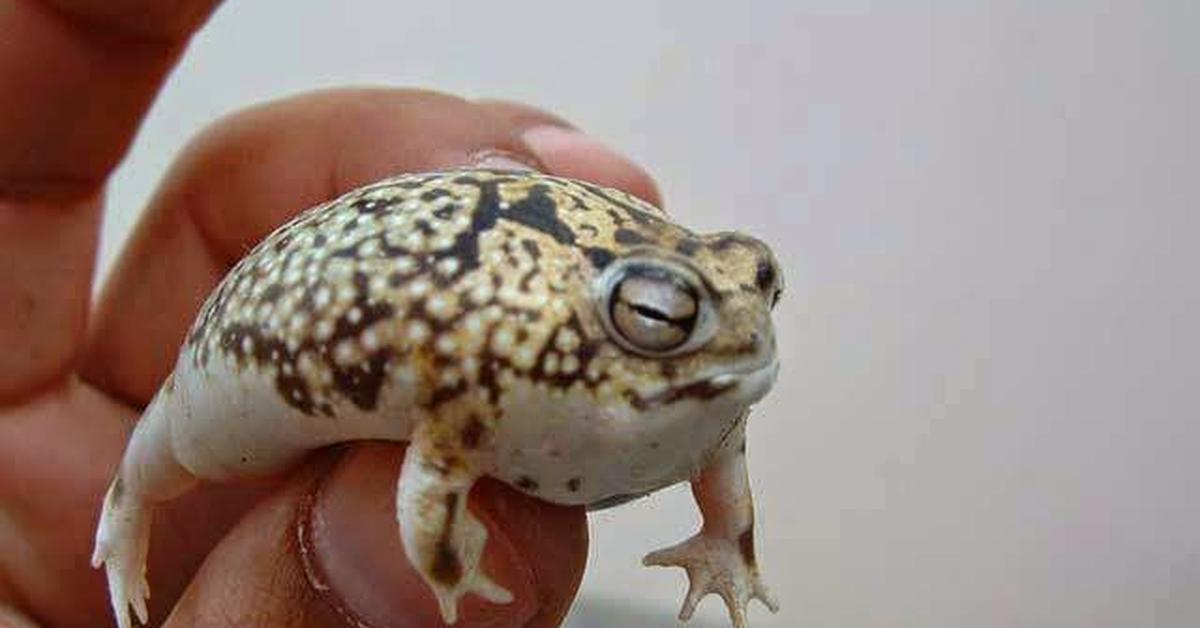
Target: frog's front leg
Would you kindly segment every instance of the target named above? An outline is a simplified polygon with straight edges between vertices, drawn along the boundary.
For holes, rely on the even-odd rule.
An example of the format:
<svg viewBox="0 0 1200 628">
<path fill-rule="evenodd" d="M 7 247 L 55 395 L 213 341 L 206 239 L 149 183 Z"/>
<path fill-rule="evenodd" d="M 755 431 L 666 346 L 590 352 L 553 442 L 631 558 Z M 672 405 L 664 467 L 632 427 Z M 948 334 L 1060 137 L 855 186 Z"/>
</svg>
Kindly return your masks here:
<svg viewBox="0 0 1200 628">
<path fill-rule="evenodd" d="M 757 598 L 773 612 L 778 611 L 778 605 L 761 580 L 755 557 L 753 535 L 754 513 L 745 457 L 744 436 L 738 435 L 738 446 L 724 450 L 714 461 L 694 475 L 691 481 L 693 493 L 703 517 L 703 524 L 699 533 L 680 544 L 648 554 L 643 561 L 646 565 L 683 567 L 687 572 L 690 583 L 679 617 L 685 621 L 691 618 L 698 601 L 710 593 L 717 593 L 723 598 L 734 626 L 738 628 L 746 628 L 746 609 L 750 598 Z"/>
<path fill-rule="evenodd" d="M 453 443 L 441 443 L 433 429 L 418 429 L 410 442 L 398 484 L 396 507 L 403 545 L 410 561 L 435 593 L 444 622 L 454 624 L 457 619 L 459 599 L 468 593 L 475 593 L 492 603 L 507 604 L 513 600 L 510 592 L 493 581 L 481 569 L 480 562 L 488 537 L 486 528 L 467 508 L 467 497 L 478 475 L 470 469 Z"/>
</svg>

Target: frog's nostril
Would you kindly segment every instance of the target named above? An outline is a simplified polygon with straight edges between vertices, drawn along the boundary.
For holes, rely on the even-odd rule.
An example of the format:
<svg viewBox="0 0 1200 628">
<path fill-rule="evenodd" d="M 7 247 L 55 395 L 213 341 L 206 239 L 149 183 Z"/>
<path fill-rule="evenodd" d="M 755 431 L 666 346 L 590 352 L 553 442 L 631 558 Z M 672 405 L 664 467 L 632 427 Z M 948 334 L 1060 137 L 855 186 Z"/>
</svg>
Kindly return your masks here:
<svg viewBox="0 0 1200 628">
<path fill-rule="evenodd" d="M 761 334 L 757 331 L 753 331 L 750 333 L 749 340 L 750 344 L 753 348 L 757 349 L 760 344 L 762 339 Z"/>
</svg>

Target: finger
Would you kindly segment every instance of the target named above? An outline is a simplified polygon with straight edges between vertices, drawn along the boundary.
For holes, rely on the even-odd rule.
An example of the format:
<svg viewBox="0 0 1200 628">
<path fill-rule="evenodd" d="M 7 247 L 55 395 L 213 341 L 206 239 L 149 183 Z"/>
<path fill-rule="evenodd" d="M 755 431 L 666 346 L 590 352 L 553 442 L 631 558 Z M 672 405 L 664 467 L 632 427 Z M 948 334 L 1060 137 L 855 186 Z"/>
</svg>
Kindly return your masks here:
<svg viewBox="0 0 1200 628">
<path fill-rule="evenodd" d="M 436 600 L 404 555 L 394 512 L 394 491 L 404 448 L 389 444 L 366 444 L 351 449 L 329 473 L 305 473 L 249 513 L 210 555 L 172 613 L 166 626 L 287 626 L 297 628 L 358 625 L 398 628 L 442 626 Z M 559 507 L 523 496 L 495 482 L 485 482 L 471 494 L 470 506 L 488 528 L 489 537 L 482 568 L 516 596 L 511 604 L 495 605 L 471 595 L 463 600 L 458 626 L 547 628 L 559 625 L 578 586 L 586 558 L 586 526 L 582 509 Z"/>
<path fill-rule="evenodd" d="M 558 116 L 525 104 L 501 100 L 481 100 L 479 103 L 520 130 L 522 139 L 538 156 L 550 172 L 561 176 L 601 182 L 595 178 L 603 172 L 605 185 L 624 190 L 657 206 L 662 207 L 661 195 L 654 181 L 646 171 L 626 157 L 608 148 L 604 144 L 580 131 Z"/>
<path fill-rule="evenodd" d="M 125 151 L 141 119 L 190 36 L 217 3 L 212 0 L 125 0 L 117 3 L 100 0 L 33 0 L 2 3 L 0 18 L 0 92 L 6 95 L 0 102 L 0 189 L 8 196 L 51 198 L 92 192 L 99 187 Z"/>
<path fill-rule="evenodd" d="M 0 247 L 4 261 L 0 271 L 0 405 L 14 402 L 62 375 L 75 358 L 85 327 L 103 181 L 127 149 L 136 127 L 192 30 L 198 26 L 215 3 L 207 0 L 169 2 L 135 0 L 113 3 L 100 0 L 65 0 L 55 1 L 0 2 L 0 159 Z"/>
<path fill-rule="evenodd" d="M 478 156 L 505 156 L 546 169 L 538 149 L 523 139 L 531 129 L 490 107 L 431 92 L 408 90 L 359 89 L 319 92 L 256 107 L 219 122 L 192 143 L 164 181 L 117 264 L 97 306 L 82 371 L 87 380 L 134 403 L 144 403 L 170 369 L 188 325 L 203 300 L 226 270 L 259 239 L 292 215 L 350 189 L 399 172 L 423 171 L 472 163 Z M 574 148 L 559 143 L 546 155 L 575 175 L 609 186 L 635 182 L 632 192 L 646 193 L 654 187 L 642 170 L 619 158 L 589 159 L 600 147 L 577 143 Z"/>
<path fill-rule="evenodd" d="M 0 199 L 0 408 L 13 404 L 60 380 L 74 360 L 85 331 L 95 248 L 97 242 L 100 202 L 94 197 L 61 206 L 17 204 Z"/>
</svg>

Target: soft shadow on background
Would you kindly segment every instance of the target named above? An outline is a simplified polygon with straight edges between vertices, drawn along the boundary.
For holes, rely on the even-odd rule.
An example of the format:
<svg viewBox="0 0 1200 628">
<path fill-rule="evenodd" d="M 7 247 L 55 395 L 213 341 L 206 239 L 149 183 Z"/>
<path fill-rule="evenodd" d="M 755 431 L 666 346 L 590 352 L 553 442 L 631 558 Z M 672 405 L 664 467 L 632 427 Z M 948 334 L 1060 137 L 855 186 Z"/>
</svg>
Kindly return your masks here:
<svg viewBox="0 0 1200 628">
<path fill-rule="evenodd" d="M 650 605 L 634 603 L 621 599 L 594 598 L 583 596 L 574 605 L 570 618 L 563 628 L 605 628 L 626 627 L 649 628 L 679 628 L 685 625 L 689 628 L 728 628 L 729 623 L 727 619 L 694 618 L 686 624 L 681 624 L 674 614 L 664 614 L 660 605 L 654 604 Z M 718 603 L 716 599 L 708 603 Z"/>
<path fill-rule="evenodd" d="M 227 0 L 172 77 L 111 188 L 101 268 L 105 267 L 160 176 L 186 139 L 216 117 L 260 100 L 337 84 L 388 84 L 523 100 L 548 107 L 638 160 L 658 177 L 673 215 L 701 230 L 737 228 L 762 236 L 778 250 L 789 288 L 776 314 L 782 367 L 780 385 L 749 421 L 749 451 L 759 508 L 761 563 L 783 609 L 775 616 L 754 608 L 753 628 L 866 627 L 961 628 L 1144 626 L 1190 628 L 1200 625 L 1200 402 L 1196 394 L 1200 349 L 1200 122 L 1200 3 L 1193 1 L 792 0 L 710 3 L 687 1 L 479 2 Z M 688 536 L 698 521 L 685 489 L 596 515 L 591 557 L 573 627 L 672 626 L 686 585 L 682 571 L 643 569 L 641 555 Z M 724 625 L 719 599 L 708 599 L 693 626 Z"/>
</svg>

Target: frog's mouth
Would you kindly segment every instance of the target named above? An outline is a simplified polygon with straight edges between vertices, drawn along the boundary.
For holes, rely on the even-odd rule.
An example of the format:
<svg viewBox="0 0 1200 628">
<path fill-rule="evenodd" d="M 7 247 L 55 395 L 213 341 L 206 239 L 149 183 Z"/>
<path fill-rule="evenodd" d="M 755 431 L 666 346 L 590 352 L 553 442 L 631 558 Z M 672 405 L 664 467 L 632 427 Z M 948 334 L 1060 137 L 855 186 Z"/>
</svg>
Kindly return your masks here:
<svg viewBox="0 0 1200 628">
<path fill-rule="evenodd" d="M 724 372 L 706 377 L 702 377 L 691 382 L 678 386 L 669 387 L 661 391 L 644 396 L 632 396 L 631 403 L 635 409 L 642 410 L 667 405 L 686 399 L 701 401 L 708 401 L 729 394 L 735 394 L 749 404 L 761 399 L 770 389 L 776 378 L 779 366 L 778 361 L 772 360 L 765 364 L 760 364 L 740 371 Z"/>
</svg>

